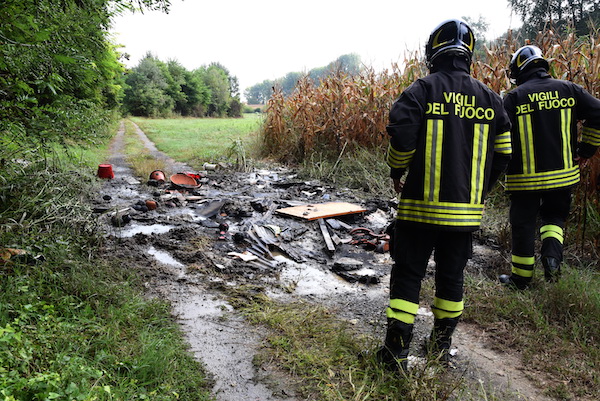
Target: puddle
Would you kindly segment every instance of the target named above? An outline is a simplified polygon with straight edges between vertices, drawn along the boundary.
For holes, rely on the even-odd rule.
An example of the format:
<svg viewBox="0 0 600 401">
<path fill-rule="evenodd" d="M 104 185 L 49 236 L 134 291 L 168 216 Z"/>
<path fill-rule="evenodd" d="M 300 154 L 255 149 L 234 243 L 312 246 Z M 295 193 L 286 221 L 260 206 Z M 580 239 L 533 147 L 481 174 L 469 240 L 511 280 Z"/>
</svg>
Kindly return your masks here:
<svg viewBox="0 0 600 401">
<path fill-rule="evenodd" d="M 301 265 L 288 261 L 287 265 L 283 268 L 280 276 L 280 280 L 285 283 L 289 283 L 294 285 L 294 295 L 324 295 L 336 293 L 345 293 L 354 291 L 355 287 L 333 273 L 328 271 L 324 271 L 316 267 L 305 264 Z"/>
<path fill-rule="evenodd" d="M 170 294 L 174 301 L 174 308 L 180 322 L 186 329 L 184 330 L 192 351 L 202 359 L 208 371 L 212 374 L 215 381 L 213 393 L 218 401 L 261 400 L 261 401 L 290 400 L 287 396 L 274 396 L 273 391 L 260 381 L 253 363 L 253 358 L 260 343 L 260 336 L 242 319 L 232 312 L 233 308 L 222 300 L 215 300 L 205 292 L 192 294 L 188 291 L 182 294 Z"/>
<path fill-rule="evenodd" d="M 120 236 L 125 238 L 132 237 L 137 234 L 149 235 L 154 234 L 163 234 L 169 231 L 175 227 L 171 225 L 154 224 L 149 226 L 135 225 L 131 226 L 124 229 L 120 232 Z"/>
<path fill-rule="evenodd" d="M 184 267 L 185 265 L 181 263 L 172 257 L 169 253 L 155 249 L 153 246 L 148 249 L 148 253 L 153 256 L 160 262 L 164 264 L 173 266 L 178 267 Z"/>
</svg>

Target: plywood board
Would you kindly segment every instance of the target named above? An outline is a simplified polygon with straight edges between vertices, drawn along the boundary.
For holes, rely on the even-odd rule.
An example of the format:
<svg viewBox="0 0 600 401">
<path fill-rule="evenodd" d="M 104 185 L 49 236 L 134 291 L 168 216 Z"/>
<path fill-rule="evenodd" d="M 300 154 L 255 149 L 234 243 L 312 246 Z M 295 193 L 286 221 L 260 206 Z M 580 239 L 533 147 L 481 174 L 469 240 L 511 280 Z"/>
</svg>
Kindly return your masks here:
<svg viewBox="0 0 600 401">
<path fill-rule="evenodd" d="M 276 210 L 277 213 L 283 214 L 308 220 L 312 220 L 350 214 L 365 212 L 367 210 L 360 206 L 345 202 L 327 202 L 329 203 L 313 204 L 309 204 L 285 208 Z"/>
</svg>

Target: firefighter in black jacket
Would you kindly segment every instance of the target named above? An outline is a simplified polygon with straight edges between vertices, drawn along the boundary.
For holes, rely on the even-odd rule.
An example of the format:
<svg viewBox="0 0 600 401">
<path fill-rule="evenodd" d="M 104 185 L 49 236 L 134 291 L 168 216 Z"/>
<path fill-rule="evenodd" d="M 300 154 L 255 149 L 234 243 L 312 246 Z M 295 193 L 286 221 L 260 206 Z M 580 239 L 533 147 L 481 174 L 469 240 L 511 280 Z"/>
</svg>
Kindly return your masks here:
<svg viewBox="0 0 600 401">
<path fill-rule="evenodd" d="M 520 289 L 527 288 L 533 276 L 535 259 L 534 254 L 536 231 L 536 220 L 539 214 L 541 221 L 540 235 L 542 240 L 541 259 L 547 281 L 554 281 L 560 276 L 560 264 L 563 258 L 564 225 L 570 209 L 572 187 L 581 180 L 577 160 L 591 158 L 600 144 L 600 101 L 579 86 L 570 82 L 551 78 L 548 73 L 549 65 L 538 47 L 527 45 L 517 50 L 510 61 L 510 77 L 519 86 L 506 95 L 504 104 L 512 124 L 513 156 L 506 175 L 506 190 L 510 196 L 510 220 L 512 231 L 512 275 L 501 275 L 500 281 Z M 577 123 L 584 119 L 581 141 L 577 139 Z"/>
<path fill-rule="evenodd" d="M 470 76 L 470 65 L 475 40 L 471 28 L 462 20 L 449 20 L 439 25 L 431 34 L 426 47 L 426 56 L 430 74 L 426 77 L 418 80 L 405 90 L 392 106 L 387 131 L 390 137 L 387 159 L 396 192 L 401 193 L 392 243 L 394 262 L 391 274 L 389 306 L 386 310 L 388 325 L 384 346 L 377 351 L 377 359 L 390 368 L 406 370 L 408 353 L 415 319 L 418 310 L 421 284 L 431 254 L 434 249 L 436 290 L 432 308 L 435 319 L 430 346 L 447 361 L 451 336 L 463 311 L 463 270 L 472 253 L 472 232 L 479 228 L 483 210 L 483 200 L 488 190 L 507 165 L 511 155 L 510 123 L 503 107 L 501 98 L 483 84 Z M 408 174 L 404 183 L 400 180 L 406 170 Z"/>
</svg>

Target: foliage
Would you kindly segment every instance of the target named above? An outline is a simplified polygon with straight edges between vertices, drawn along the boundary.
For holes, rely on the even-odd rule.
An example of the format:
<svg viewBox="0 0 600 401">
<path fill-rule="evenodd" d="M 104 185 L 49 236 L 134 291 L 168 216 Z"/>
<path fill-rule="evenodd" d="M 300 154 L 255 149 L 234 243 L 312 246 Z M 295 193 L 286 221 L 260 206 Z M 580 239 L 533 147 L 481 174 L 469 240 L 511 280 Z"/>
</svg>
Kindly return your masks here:
<svg viewBox="0 0 600 401">
<path fill-rule="evenodd" d="M 97 257 L 97 245 L 103 241 L 97 234 L 96 220 L 84 198 L 85 194 L 95 191 L 93 169 L 85 164 L 77 164 L 63 156 L 10 164 L 0 177 L 0 244 L 28 252 L 19 258 L 0 259 L 0 398 L 4 400 L 101 400 L 186 399 L 209 400 L 208 386 L 199 366 L 187 352 L 185 342 L 171 318 L 169 307 L 165 303 L 145 300 L 138 273 L 120 263 L 110 263 Z"/>
<path fill-rule="evenodd" d="M 340 73 L 330 75 L 318 85 L 305 77 L 298 83 L 294 92 L 288 97 L 279 89 L 268 102 L 266 122 L 263 133 L 265 152 L 290 161 L 298 162 L 318 148 L 320 152 L 327 151 L 336 159 L 345 143 L 352 148 L 356 146 L 375 148 L 388 144 L 385 132 L 389 109 L 394 99 L 416 79 L 428 74 L 422 56 L 417 52 L 406 56 L 403 69 L 393 64 L 391 71 L 385 70 L 378 74 L 368 68 L 356 76 Z M 551 74 L 556 77 L 573 81 L 583 86 L 597 98 L 600 94 L 600 54 L 597 50 L 598 35 L 580 38 L 573 35 L 561 37 L 548 30 L 535 41 L 551 62 Z M 512 88 L 506 73 L 512 53 L 520 46 L 514 37 L 510 36 L 486 50 L 485 59 L 477 60 L 472 67 L 472 75 L 498 93 Z"/>
<path fill-rule="evenodd" d="M 242 112 L 241 104 L 237 93 L 239 84 L 237 78 L 231 75 L 225 67 L 218 63 L 214 63 L 199 68 L 193 71 L 189 71 L 174 59 L 165 63 L 148 53 L 137 65 L 128 72 L 125 79 L 126 87 L 123 105 L 125 113 L 136 116 L 155 117 L 170 117 L 174 115 L 200 117 L 208 116 L 215 117 L 240 117 Z"/>
<path fill-rule="evenodd" d="M 381 146 L 388 139 L 384 134 L 391 100 L 399 94 L 400 89 L 424 74 L 419 61 L 407 60 L 405 71 L 402 75 L 396 65 L 392 72 L 384 71 L 378 75 L 371 69 L 367 69 L 358 76 L 351 76 L 342 72 L 326 77 L 318 87 L 307 76 L 297 83 L 296 90 L 288 97 L 278 89 L 268 103 L 266 120 L 263 132 L 264 152 L 290 162 L 299 162 L 318 148 L 320 152 L 329 152 L 331 157 L 336 157 L 346 145 L 351 150 L 358 146 L 372 148 Z"/>
<path fill-rule="evenodd" d="M 361 70 L 361 62 L 360 58 L 357 54 L 351 53 L 339 57 L 325 67 L 320 67 L 312 69 L 307 73 L 295 72 L 290 72 L 283 77 L 275 80 L 267 80 L 247 88 L 244 93 L 246 99 L 249 104 L 265 104 L 270 98 L 277 87 L 286 96 L 291 94 L 299 81 L 307 77 L 318 85 L 324 79 L 329 75 L 334 74 L 358 75 Z"/>
<path fill-rule="evenodd" d="M 561 29 L 566 27 L 573 26 L 576 34 L 581 35 L 586 35 L 593 31 L 593 27 L 598 28 L 600 25 L 600 1 L 596 0 L 508 0 L 509 5 L 521 18 L 524 24 L 522 28 L 523 34 L 530 37 L 535 37 L 538 32 L 548 28 L 550 24 Z M 590 24 L 592 28 L 590 31 Z"/>
<path fill-rule="evenodd" d="M 48 0 L 5 0 L 0 8 L 0 135 L 3 145 L 0 149 L 0 159 L 9 160 L 24 152 L 35 153 L 46 152 L 48 142 L 90 141 L 104 135 L 122 96 L 121 67 L 117 52 L 108 39 L 108 29 L 112 15 L 137 7 L 164 9 L 170 2 L 163 0 L 64 0 L 59 2 Z"/>
</svg>

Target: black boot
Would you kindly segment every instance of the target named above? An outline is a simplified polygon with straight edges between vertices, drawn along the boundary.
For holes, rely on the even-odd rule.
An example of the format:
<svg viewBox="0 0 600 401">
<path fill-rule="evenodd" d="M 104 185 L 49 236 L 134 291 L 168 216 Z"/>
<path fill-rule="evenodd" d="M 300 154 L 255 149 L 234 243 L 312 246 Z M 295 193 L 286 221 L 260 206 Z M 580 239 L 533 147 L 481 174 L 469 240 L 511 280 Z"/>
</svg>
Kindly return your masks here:
<svg viewBox="0 0 600 401">
<path fill-rule="evenodd" d="M 519 276 L 503 274 L 499 276 L 499 281 L 509 287 L 514 288 L 520 290 L 524 290 L 529 287 L 530 279 L 526 279 Z"/>
<path fill-rule="evenodd" d="M 551 257 L 542 257 L 542 263 L 544 267 L 545 277 L 546 281 L 551 282 L 555 282 L 559 279 L 561 272 L 560 265 L 560 261 L 555 258 Z"/>
<path fill-rule="evenodd" d="M 438 359 L 443 363 L 447 365 L 449 363 L 450 357 L 451 338 L 459 321 L 459 317 L 451 318 L 435 319 L 433 328 L 429 339 L 426 345 L 427 352 L 431 355 Z"/>
<path fill-rule="evenodd" d="M 412 337 L 414 324 L 408 324 L 395 319 L 388 319 L 388 324 L 384 346 L 379 349 L 376 354 L 376 359 L 388 369 L 394 371 L 402 371 L 407 372 L 409 347 Z"/>
</svg>

